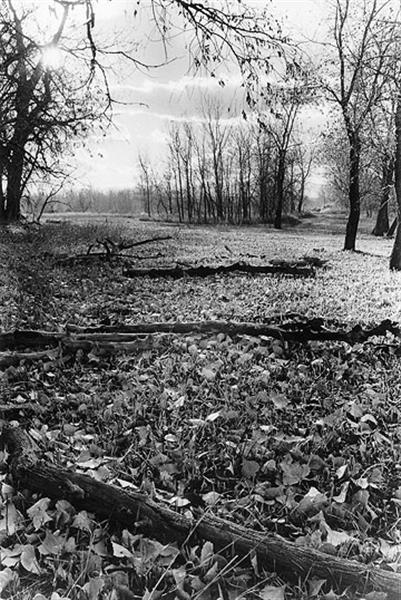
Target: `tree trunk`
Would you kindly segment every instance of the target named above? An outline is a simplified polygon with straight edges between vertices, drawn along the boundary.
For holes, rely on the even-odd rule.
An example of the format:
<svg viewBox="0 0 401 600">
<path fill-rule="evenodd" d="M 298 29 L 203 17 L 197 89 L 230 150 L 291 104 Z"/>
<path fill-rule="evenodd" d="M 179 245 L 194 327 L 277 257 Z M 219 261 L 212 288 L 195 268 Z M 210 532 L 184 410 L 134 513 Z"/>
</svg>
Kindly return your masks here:
<svg viewBox="0 0 401 600">
<path fill-rule="evenodd" d="M 400 227 L 401 219 L 401 89 L 399 89 L 398 94 L 396 112 L 395 118 L 396 138 L 395 174 L 395 185 L 398 219 L 397 231 L 391 256 L 390 261 L 390 269 L 392 270 L 401 271 L 401 225 Z"/>
<path fill-rule="evenodd" d="M 383 163 L 381 193 L 381 200 L 379 209 L 377 215 L 376 223 L 372 233 L 375 236 L 383 236 L 388 232 L 389 228 L 388 208 L 391 188 L 393 182 L 394 164 L 393 159 L 388 160 L 384 159 Z"/>
<path fill-rule="evenodd" d="M 393 237 L 397 227 L 398 221 L 398 217 L 396 216 L 393 220 L 391 225 L 387 233 L 387 238 L 391 238 Z"/>
<path fill-rule="evenodd" d="M 344 246 L 344 250 L 348 250 L 355 251 L 356 239 L 360 216 L 360 184 L 359 180 L 360 168 L 360 146 L 361 146 L 358 133 L 354 132 L 349 133 L 350 149 L 350 169 L 349 173 L 350 177 L 349 186 L 349 206 L 350 210 L 346 229 L 346 233 Z"/>
<path fill-rule="evenodd" d="M 304 200 L 305 192 L 305 177 L 302 175 L 301 174 L 302 179 L 301 180 L 301 184 L 299 197 L 298 204 L 298 213 L 301 214 L 302 212 Z"/>
<path fill-rule="evenodd" d="M 285 163 L 285 157 L 280 156 L 279 159 L 276 187 L 277 193 L 277 202 L 274 223 L 274 228 L 278 229 L 282 229 L 282 214 L 283 210 L 284 190 Z"/>
<path fill-rule="evenodd" d="M 9 167 L 7 177 L 7 198 L 5 216 L 7 222 L 19 221 L 21 214 L 22 179 L 23 175 L 24 151 L 25 141 L 22 139 L 14 142 L 14 146 L 13 155 Z"/>
</svg>

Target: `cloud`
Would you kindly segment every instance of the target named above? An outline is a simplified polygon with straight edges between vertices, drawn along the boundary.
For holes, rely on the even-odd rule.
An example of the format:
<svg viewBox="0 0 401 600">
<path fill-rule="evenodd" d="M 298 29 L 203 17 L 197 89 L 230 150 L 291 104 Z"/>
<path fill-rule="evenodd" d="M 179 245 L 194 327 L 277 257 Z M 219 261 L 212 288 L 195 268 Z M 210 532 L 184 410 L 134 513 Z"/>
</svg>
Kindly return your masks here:
<svg viewBox="0 0 401 600">
<path fill-rule="evenodd" d="M 134 93 L 136 94 L 153 95 L 154 93 L 163 92 L 173 93 L 190 92 L 196 90 L 211 90 L 222 89 L 223 87 L 240 88 L 242 81 L 240 76 L 225 78 L 223 77 L 219 79 L 211 77 L 198 76 L 198 77 L 186 75 L 178 79 L 170 80 L 164 82 L 155 80 L 145 79 L 141 85 L 123 84 L 118 84 L 113 87 L 113 91 L 122 92 L 128 94 Z"/>
<path fill-rule="evenodd" d="M 132 108 L 118 114 L 119 117 L 125 116 L 128 118 L 144 116 L 154 121 L 156 119 L 163 122 L 192 123 L 205 123 L 209 121 L 209 117 L 199 114 L 195 114 L 185 113 L 180 115 L 176 115 L 171 112 L 160 113 L 138 108 Z M 223 111 L 218 119 L 221 124 L 234 124 L 237 122 L 243 122 L 242 116 L 237 109 L 233 111 Z M 213 118 L 213 112 L 212 114 L 212 120 Z M 223 114 L 227 116 L 222 116 Z"/>
<path fill-rule="evenodd" d="M 129 114 L 133 115 L 146 114 L 145 106 L 156 118 L 168 118 L 185 119 L 201 117 L 205 106 L 219 105 L 223 111 L 231 107 L 231 113 L 238 113 L 244 104 L 244 91 L 241 87 L 241 81 L 239 77 L 233 77 L 227 78 L 224 86 L 220 85 L 217 79 L 209 77 L 191 77 L 187 75 L 179 78 L 166 81 L 154 80 L 145 80 L 138 85 L 126 83 L 113 86 L 112 92 L 114 97 L 122 102 L 128 103 L 124 108 L 121 104 L 116 114 Z"/>
</svg>

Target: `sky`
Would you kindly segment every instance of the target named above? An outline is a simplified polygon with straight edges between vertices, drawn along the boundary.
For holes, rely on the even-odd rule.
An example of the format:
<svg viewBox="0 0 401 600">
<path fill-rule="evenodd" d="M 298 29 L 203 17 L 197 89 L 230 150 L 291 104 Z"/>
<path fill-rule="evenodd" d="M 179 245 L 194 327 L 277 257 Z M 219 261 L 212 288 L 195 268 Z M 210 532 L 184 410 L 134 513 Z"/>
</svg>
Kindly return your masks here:
<svg viewBox="0 0 401 600">
<path fill-rule="evenodd" d="M 159 164 L 165 155 L 169 125 L 186 119 L 200 120 L 202 96 L 217 98 L 225 107 L 232 107 L 226 118 L 236 118 L 239 112 L 234 109 L 242 106 L 241 80 L 234 69 L 224 74 L 225 86 L 221 87 L 216 80 L 201 74 L 194 76 L 188 70 L 189 60 L 180 40 L 172 43 L 168 51 L 169 64 L 146 72 L 129 65 L 117 69 L 110 79 L 113 96 L 130 104 L 115 107 L 113 124 L 106 136 L 92 135 L 85 148 L 78 150 L 74 162 L 77 168 L 75 175 L 79 183 L 98 188 L 131 188 L 139 181 L 138 153 Z M 95 33 L 101 37 L 105 35 L 111 39 L 116 36 L 125 45 L 150 38 L 139 50 L 148 61 L 157 63 L 164 62 L 164 54 L 161 45 L 152 41 L 155 36 L 146 20 L 132 20 L 133 0 L 98 0 Z M 279 18 L 283 20 L 283 30 L 291 32 L 303 41 L 314 36 L 315 31 L 322 19 L 325 0 L 273 0 L 271 4 Z M 269 4 L 264 0 L 247 0 L 251 6 L 262 8 Z"/>
</svg>

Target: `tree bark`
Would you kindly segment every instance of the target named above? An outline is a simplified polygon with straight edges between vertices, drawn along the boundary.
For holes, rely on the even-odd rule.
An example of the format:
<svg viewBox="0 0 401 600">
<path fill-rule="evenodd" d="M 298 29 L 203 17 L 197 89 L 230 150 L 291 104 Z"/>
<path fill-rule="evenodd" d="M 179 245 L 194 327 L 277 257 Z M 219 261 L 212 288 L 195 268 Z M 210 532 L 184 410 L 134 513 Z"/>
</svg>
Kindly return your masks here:
<svg viewBox="0 0 401 600">
<path fill-rule="evenodd" d="M 388 209 L 391 187 L 393 182 L 394 164 L 392 159 L 386 163 L 386 160 L 383 165 L 381 195 L 381 201 L 377 215 L 375 227 L 371 233 L 375 236 L 380 237 L 386 234 L 389 229 L 389 224 Z"/>
<path fill-rule="evenodd" d="M 344 246 L 344 250 L 348 250 L 355 251 L 356 239 L 360 216 L 360 183 L 359 179 L 360 173 L 360 150 L 361 146 L 358 133 L 356 132 L 349 132 L 350 152 L 350 169 L 349 173 L 350 177 L 349 186 L 349 215 L 346 229 L 346 233 Z"/>
<path fill-rule="evenodd" d="M 278 169 L 276 187 L 276 194 L 277 192 L 276 201 L 277 201 L 275 215 L 274 224 L 274 228 L 278 229 L 282 229 L 282 217 L 284 197 L 284 188 L 285 166 L 285 155 L 282 157 L 280 154 Z"/>
<path fill-rule="evenodd" d="M 401 271 L 401 188 L 401 88 L 398 93 L 396 112 L 395 118 L 396 138 L 395 176 L 395 186 L 398 217 L 397 222 L 398 224 L 392 252 L 390 260 L 390 269 L 392 270 Z"/>
<path fill-rule="evenodd" d="M 365 593 L 372 590 L 385 592 L 391 600 L 399 599 L 401 591 L 401 575 L 351 560 L 329 555 L 309 547 L 304 547 L 271 533 L 254 531 L 221 518 L 193 509 L 193 518 L 181 515 L 155 502 L 142 493 L 126 491 L 115 486 L 100 482 L 90 477 L 40 461 L 36 457 L 33 444 L 28 436 L 22 429 L 4 426 L 2 432 L 2 440 L 10 454 L 9 463 L 14 482 L 20 488 L 38 492 L 54 499 L 66 499 L 78 509 L 96 513 L 101 518 L 116 522 L 130 529 L 140 529 L 144 534 L 153 536 L 163 543 L 174 541 L 182 544 L 190 538 L 194 541 L 201 539 L 210 540 L 217 549 L 231 548 L 242 557 L 255 553 L 262 568 L 278 572 L 288 579 L 314 577 L 327 579 L 337 590 L 350 586 Z"/>
</svg>

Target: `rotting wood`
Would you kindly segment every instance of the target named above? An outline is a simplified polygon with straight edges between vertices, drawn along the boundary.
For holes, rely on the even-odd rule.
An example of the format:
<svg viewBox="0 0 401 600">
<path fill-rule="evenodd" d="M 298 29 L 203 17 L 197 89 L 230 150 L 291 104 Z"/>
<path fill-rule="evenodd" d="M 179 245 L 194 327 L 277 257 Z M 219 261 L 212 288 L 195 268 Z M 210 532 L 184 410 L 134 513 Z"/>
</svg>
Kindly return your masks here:
<svg viewBox="0 0 401 600">
<path fill-rule="evenodd" d="M 210 266 L 205 265 L 190 267 L 183 267 L 181 266 L 152 268 L 146 269 L 127 268 L 123 270 L 123 275 L 130 278 L 142 277 L 146 276 L 152 279 L 162 277 L 177 279 L 185 277 L 206 277 L 221 274 L 237 273 L 258 274 L 288 275 L 295 277 L 315 277 L 315 267 L 303 263 L 299 266 L 295 263 L 272 265 L 253 265 L 242 262 L 237 262 L 227 265 Z"/>
<path fill-rule="evenodd" d="M 21 428 L 12 428 L 3 423 L 2 440 L 10 454 L 9 467 L 15 485 L 41 493 L 54 499 L 66 499 L 78 509 L 93 512 L 100 518 L 115 521 L 132 530 L 140 521 L 142 526 L 146 523 L 145 535 L 151 535 L 163 543 L 174 541 L 182 543 L 191 536 L 211 541 L 217 548 L 232 547 L 242 557 L 254 551 L 264 568 L 275 571 L 288 578 L 312 576 L 329 580 L 336 588 L 341 589 L 350 586 L 365 593 L 373 590 L 387 593 L 389 600 L 399 600 L 401 596 L 401 574 L 351 560 L 333 556 L 308 547 L 303 547 L 274 534 L 255 531 L 221 518 L 194 509 L 194 518 L 191 519 L 155 502 L 142 493 L 132 491 L 128 492 L 113 485 L 97 481 L 91 477 L 52 465 L 38 459 L 29 436 Z"/>
<path fill-rule="evenodd" d="M 361 343 L 374 336 L 384 336 L 388 333 L 401 336 L 400 324 L 386 319 L 378 325 L 368 329 L 358 325 L 348 330 L 342 329 L 326 328 L 323 320 L 312 319 L 308 322 L 297 323 L 280 326 L 261 323 L 218 321 L 142 323 L 82 328 L 69 326 L 67 333 L 26 330 L 17 330 L 0 334 L 0 350 L 13 349 L 51 347 L 58 346 L 73 351 L 80 349 L 88 351 L 94 348 L 102 352 L 130 351 L 128 352 L 148 350 L 160 344 L 160 339 L 156 339 L 155 334 L 213 334 L 222 333 L 231 337 L 246 335 L 254 337 L 270 337 L 283 341 L 302 343 L 310 341 L 343 341 L 350 344 Z"/>
</svg>

